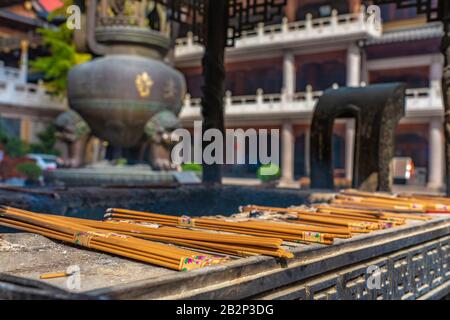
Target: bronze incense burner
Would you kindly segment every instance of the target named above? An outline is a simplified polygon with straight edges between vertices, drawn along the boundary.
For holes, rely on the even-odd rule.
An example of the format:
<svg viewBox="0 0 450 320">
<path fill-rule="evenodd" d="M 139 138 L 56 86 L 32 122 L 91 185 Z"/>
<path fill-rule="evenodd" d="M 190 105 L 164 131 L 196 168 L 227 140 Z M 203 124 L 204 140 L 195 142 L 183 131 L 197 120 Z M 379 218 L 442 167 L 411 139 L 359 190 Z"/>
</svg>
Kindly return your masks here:
<svg viewBox="0 0 450 320">
<path fill-rule="evenodd" d="M 86 36 L 77 43 L 87 44 L 88 50 L 99 56 L 90 62 L 76 66 L 70 71 L 68 79 L 68 96 L 70 107 L 78 112 L 86 121 L 92 130 L 93 134 L 117 147 L 132 147 L 137 145 L 144 134 L 144 126 L 153 116 L 162 111 L 170 111 L 177 115 L 180 110 L 182 98 L 185 92 L 185 83 L 183 75 L 163 61 L 170 49 L 169 26 L 166 19 L 164 7 L 151 1 L 129 2 L 122 0 L 103 0 L 99 3 L 95 0 L 89 2 L 87 9 Z"/>
</svg>

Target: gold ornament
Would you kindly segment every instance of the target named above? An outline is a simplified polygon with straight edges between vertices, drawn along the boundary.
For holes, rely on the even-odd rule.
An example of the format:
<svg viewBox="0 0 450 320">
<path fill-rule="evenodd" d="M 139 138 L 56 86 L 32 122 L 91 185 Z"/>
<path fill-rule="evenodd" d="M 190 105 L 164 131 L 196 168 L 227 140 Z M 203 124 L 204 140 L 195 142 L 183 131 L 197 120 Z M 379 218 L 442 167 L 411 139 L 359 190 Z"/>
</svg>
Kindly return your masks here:
<svg viewBox="0 0 450 320">
<path fill-rule="evenodd" d="M 23 5 L 24 5 L 24 7 L 27 11 L 31 11 L 33 9 L 33 5 L 32 5 L 31 1 L 25 1 Z"/>
<path fill-rule="evenodd" d="M 154 84 L 153 80 L 152 79 L 147 72 L 143 72 L 143 73 L 137 75 L 135 81 L 136 88 L 141 98 L 142 97 L 149 97 L 151 93 L 151 90 Z"/>
</svg>

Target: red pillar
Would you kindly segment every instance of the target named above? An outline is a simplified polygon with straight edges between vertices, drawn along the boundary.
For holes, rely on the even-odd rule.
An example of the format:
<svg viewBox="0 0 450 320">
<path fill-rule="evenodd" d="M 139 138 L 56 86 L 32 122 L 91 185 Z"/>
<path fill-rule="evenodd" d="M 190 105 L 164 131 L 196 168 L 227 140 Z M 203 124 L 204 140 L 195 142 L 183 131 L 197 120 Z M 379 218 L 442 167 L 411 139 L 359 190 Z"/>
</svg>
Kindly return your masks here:
<svg viewBox="0 0 450 320">
<path fill-rule="evenodd" d="M 298 0 L 288 0 L 285 9 L 285 15 L 288 19 L 289 23 L 290 22 L 296 21 L 296 16 L 297 10 L 300 4 L 300 1 Z"/>
<path fill-rule="evenodd" d="M 362 5 L 361 0 L 348 0 L 349 6 L 349 12 L 352 13 L 356 13 L 360 12 L 361 6 Z"/>
</svg>

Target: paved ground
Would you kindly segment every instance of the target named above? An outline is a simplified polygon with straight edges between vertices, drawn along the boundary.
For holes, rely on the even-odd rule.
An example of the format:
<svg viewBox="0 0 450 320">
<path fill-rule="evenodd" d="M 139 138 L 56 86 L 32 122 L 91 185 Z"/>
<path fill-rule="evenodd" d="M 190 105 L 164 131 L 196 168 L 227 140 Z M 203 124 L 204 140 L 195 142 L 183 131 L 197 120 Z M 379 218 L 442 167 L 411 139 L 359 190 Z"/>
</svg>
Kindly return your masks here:
<svg viewBox="0 0 450 320">
<path fill-rule="evenodd" d="M 393 190 L 395 192 L 402 193 L 400 192 L 411 193 L 417 193 L 430 194 L 441 195 L 445 192 L 442 190 L 432 189 L 425 186 L 418 186 L 398 185 L 394 185 Z"/>
<path fill-rule="evenodd" d="M 402 192 L 409 193 L 413 193 L 434 194 L 443 194 L 443 190 L 432 189 L 425 186 L 409 185 L 393 185 L 393 192 L 402 193 Z M 223 184 L 227 185 L 246 186 L 257 186 L 261 185 L 261 181 L 257 179 L 239 178 L 230 178 L 226 177 L 228 178 L 223 178 Z M 294 189 L 311 190 L 307 188 L 294 187 L 296 186 L 291 186 L 287 189 Z"/>
<path fill-rule="evenodd" d="M 79 266 L 81 273 L 81 291 L 127 283 L 139 280 L 162 276 L 177 272 L 171 270 L 95 251 L 64 244 L 33 234 L 4 234 L 0 233 L 0 273 L 23 277 L 35 280 L 39 280 L 40 275 L 47 273 L 54 273 L 65 272 L 69 266 Z M 67 278 L 57 278 L 43 281 L 51 284 L 67 289 Z"/>
</svg>

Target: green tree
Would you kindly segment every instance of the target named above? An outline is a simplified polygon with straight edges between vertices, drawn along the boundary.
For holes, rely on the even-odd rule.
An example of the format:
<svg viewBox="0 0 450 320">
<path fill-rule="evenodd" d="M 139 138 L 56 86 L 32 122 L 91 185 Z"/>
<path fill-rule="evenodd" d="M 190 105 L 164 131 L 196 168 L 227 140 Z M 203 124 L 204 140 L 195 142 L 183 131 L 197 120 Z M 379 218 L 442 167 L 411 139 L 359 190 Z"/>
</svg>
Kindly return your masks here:
<svg viewBox="0 0 450 320">
<path fill-rule="evenodd" d="M 74 66 L 88 61 L 92 58 L 90 54 L 78 53 L 73 42 L 73 31 L 68 29 L 65 23 L 62 23 L 59 27 L 50 29 L 42 28 L 38 29 L 38 33 L 42 36 L 43 43 L 48 49 L 49 55 L 40 57 L 30 62 L 32 69 L 37 72 L 43 72 L 45 83 L 49 91 L 60 97 L 64 97 L 66 94 L 67 82 L 67 76 L 70 69 Z"/>
<path fill-rule="evenodd" d="M 18 137 L 11 136 L 6 132 L 1 123 L 0 124 L 0 142 L 3 146 L 5 150 L 7 155 L 11 157 L 20 157 L 24 156 L 28 153 L 29 149 L 29 145 Z"/>
<path fill-rule="evenodd" d="M 57 141 L 56 136 L 56 129 L 52 124 L 43 131 L 37 134 L 39 141 L 38 143 L 29 144 L 22 140 L 18 137 L 11 136 L 6 133 L 0 122 L 0 142 L 4 147 L 7 154 L 11 157 L 22 157 L 29 153 L 41 153 L 48 154 L 59 155 L 59 153 L 54 147 Z"/>
<path fill-rule="evenodd" d="M 4 145 L 7 143 L 8 139 L 8 135 L 5 131 L 1 122 L 0 123 L 0 142 L 3 146 Z"/>
<path fill-rule="evenodd" d="M 38 134 L 39 143 L 34 143 L 30 144 L 30 152 L 33 153 L 41 153 L 48 154 L 59 155 L 59 153 L 54 147 L 56 143 L 57 139 L 56 138 L 56 128 L 52 125 L 51 124 L 48 128 L 43 131 L 39 133 Z"/>
<path fill-rule="evenodd" d="M 26 155 L 29 151 L 29 145 L 18 137 L 8 137 L 6 144 L 5 142 L 5 147 L 7 154 L 11 157 L 22 157 Z"/>
<path fill-rule="evenodd" d="M 17 165 L 16 166 L 16 170 L 18 171 L 27 177 L 27 179 L 33 181 L 37 181 L 41 175 L 42 174 L 42 170 L 39 166 L 34 163 L 28 162 L 24 162 Z"/>
</svg>

